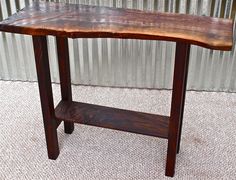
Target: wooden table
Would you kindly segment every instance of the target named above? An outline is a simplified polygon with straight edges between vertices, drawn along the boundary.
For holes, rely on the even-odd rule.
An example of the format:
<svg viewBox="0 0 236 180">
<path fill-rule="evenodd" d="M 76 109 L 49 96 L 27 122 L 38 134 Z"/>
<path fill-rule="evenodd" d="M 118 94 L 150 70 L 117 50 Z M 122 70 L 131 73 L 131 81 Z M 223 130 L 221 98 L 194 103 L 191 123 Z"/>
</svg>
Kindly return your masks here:
<svg viewBox="0 0 236 180">
<path fill-rule="evenodd" d="M 74 123 L 78 123 L 91 125 L 125 131 L 158 137 L 168 139 L 168 145 L 166 169 L 166 176 L 174 176 L 176 156 L 179 152 L 184 106 L 188 69 L 190 49 L 191 44 L 198 45 L 206 48 L 218 50 L 231 50 L 232 46 L 232 33 L 233 25 L 232 20 L 190 15 L 144 11 L 127 9 L 113 8 L 103 7 L 46 2 L 33 2 L 32 4 L 0 23 L 0 30 L 6 32 L 25 34 L 32 35 L 34 48 L 40 96 L 45 130 L 48 154 L 49 159 L 57 159 L 59 152 L 57 133 L 57 128 L 63 120 L 64 121 L 65 133 L 71 134 L 74 129 Z M 67 38 L 117 38 L 128 39 L 161 40 L 172 41 L 176 42 L 176 51 L 173 86 L 171 109 L 170 117 L 118 109 L 89 104 L 72 101 L 71 83 L 69 63 L 69 59 L 68 42 Z M 47 43 L 46 35 L 51 35 L 56 36 L 61 88 L 61 102 L 54 108 L 49 65 Z"/>
</svg>

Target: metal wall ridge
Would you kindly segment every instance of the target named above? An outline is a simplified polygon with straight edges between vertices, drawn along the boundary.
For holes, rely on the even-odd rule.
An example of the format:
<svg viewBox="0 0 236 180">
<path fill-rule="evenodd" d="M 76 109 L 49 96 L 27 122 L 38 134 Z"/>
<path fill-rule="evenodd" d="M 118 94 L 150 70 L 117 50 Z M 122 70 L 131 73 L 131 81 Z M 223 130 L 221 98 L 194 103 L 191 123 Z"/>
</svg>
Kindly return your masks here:
<svg viewBox="0 0 236 180">
<path fill-rule="evenodd" d="M 119 39 L 99 39 L 69 39 L 70 57 L 71 75 L 73 84 L 120 87 L 150 88 L 161 89 L 172 89 L 172 84 L 173 67 L 175 51 L 175 43 L 162 41 L 127 40 Z M 231 52 L 214 51 L 202 48 L 196 46 L 192 46 L 188 80 L 188 89 L 200 91 L 217 91 L 236 92 L 236 51 L 234 46 Z M 118 7 L 151 10 L 156 10 L 162 12 L 174 12 L 234 19 L 234 30 L 235 28 L 235 21 L 236 1 L 232 0 L 53 0 L 57 2 L 88 4 L 101 6 Z M 6 33 L 0 33 L 0 79 L 5 80 L 37 81 L 32 42 L 32 38 L 29 36 Z M 0 0 L 0 20 L 4 19 L 33 1 L 31 0 Z M 59 82 L 58 64 L 57 63 L 55 38 L 50 36 L 48 38 L 51 73 L 52 82 Z M 234 43 L 236 36 L 234 32 Z"/>
</svg>

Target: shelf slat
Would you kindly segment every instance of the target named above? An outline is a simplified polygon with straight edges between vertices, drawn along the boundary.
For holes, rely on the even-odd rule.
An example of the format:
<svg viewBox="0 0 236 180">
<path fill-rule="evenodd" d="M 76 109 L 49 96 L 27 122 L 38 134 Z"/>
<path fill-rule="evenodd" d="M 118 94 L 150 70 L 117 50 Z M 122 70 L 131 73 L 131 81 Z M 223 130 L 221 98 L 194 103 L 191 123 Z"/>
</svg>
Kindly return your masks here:
<svg viewBox="0 0 236 180">
<path fill-rule="evenodd" d="M 84 103 L 74 102 L 61 101 L 58 105 L 55 110 L 55 114 L 58 121 L 69 121 L 77 123 L 91 125 L 101 127 L 118 130 L 131 132 L 141 134 L 164 138 L 168 138 L 168 131 L 169 117 L 138 112 L 119 109 L 101 106 L 89 104 Z"/>
</svg>

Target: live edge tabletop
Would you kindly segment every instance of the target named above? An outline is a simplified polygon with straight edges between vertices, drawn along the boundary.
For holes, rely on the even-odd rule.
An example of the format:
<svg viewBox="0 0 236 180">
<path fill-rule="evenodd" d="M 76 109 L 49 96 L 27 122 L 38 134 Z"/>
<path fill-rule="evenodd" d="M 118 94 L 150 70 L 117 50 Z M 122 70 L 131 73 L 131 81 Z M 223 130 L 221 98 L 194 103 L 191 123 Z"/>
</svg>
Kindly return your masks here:
<svg viewBox="0 0 236 180">
<path fill-rule="evenodd" d="M 46 139 L 48 155 L 49 159 L 57 159 L 59 152 L 59 148 L 57 134 L 57 129 L 61 122 L 64 122 L 64 127 L 65 133 L 71 134 L 74 129 L 74 123 L 78 123 L 153 136 L 168 139 L 168 145 L 165 175 L 173 177 L 175 171 L 176 155 L 179 154 L 184 107 L 190 51 L 191 44 L 192 44 L 215 50 L 231 50 L 233 43 L 233 20 L 181 14 L 153 12 L 127 9 L 70 4 L 36 1 L 0 23 L 0 31 L 32 35 L 41 103 Z M 172 41 L 176 42 L 176 49 L 173 82 L 172 98 L 170 116 L 157 115 L 113 108 L 78 102 L 74 102 L 72 99 L 68 42 L 68 38 L 119 38 L 128 39 L 161 40 Z M 47 35 L 56 36 L 57 53 L 61 88 L 61 101 L 54 109 L 47 44 Z"/>
<path fill-rule="evenodd" d="M 0 30 L 8 32 L 35 35 L 47 35 L 62 36 L 72 38 L 86 38 L 101 37 L 139 39 L 164 40 L 173 41 L 183 41 L 188 43 L 202 46 L 207 48 L 223 50 L 229 50 L 232 46 L 232 20 L 214 18 L 203 16 L 196 16 L 183 14 L 165 13 L 116 8 L 103 7 L 57 3 L 49 2 L 34 2 L 33 4 L 27 7 L 0 23 Z"/>
</svg>

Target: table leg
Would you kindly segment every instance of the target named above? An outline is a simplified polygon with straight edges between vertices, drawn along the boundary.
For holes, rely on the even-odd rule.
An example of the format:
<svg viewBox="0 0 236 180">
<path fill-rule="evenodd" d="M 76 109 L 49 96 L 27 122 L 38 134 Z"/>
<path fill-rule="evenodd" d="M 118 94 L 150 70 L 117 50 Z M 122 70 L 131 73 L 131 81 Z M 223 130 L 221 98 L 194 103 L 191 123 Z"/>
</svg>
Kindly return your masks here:
<svg viewBox="0 0 236 180">
<path fill-rule="evenodd" d="M 46 36 L 33 36 L 33 40 L 34 50 L 38 80 L 39 89 L 41 104 L 42 112 L 43 116 L 44 126 L 46 138 L 47 147 L 48 155 L 49 159 L 55 159 L 57 158 L 59 154 L 59 150 L 57 134 L 57 125 L 55 117 L 53 98 L 52 91 L 50 74 L 49 63 L 48 55 L 47 42 Z"/>
<path fill-rule="evenodd" d="M 170 176 L 173 177 L 174 175 L 176 158 L 177 150 L 179 139 L 181 124 L 182 119 L 183 115 L 184 100 L 186 87 L 187 73 L 189 58 L 190 45 L 188 44 L 178 42 L 176 45 L 176 52 L 175 63 L 174 74 L 173 87 L 172 96 L 171 111 L 168 134 L 168 149 L 167 153 L 166 172 L 166 176 Z"/>
<path fill-rule="evenodd" d="M 179 135 L 177 149 L 177 153 L 179 153 L 180 149 L 181 136 L 182 132 L 182 126 L 183 122 L 184 110 L 185 100 L 186 92 L 187 82 L 188 76 L 189 60 L 190 52 L 190 48 L 188 48 L 186 59 L 187 59 L 186 66 L 184 81 L 185 85 L 184 83 L 183 96 L 181 111 L 180 122 Z"/>
<path fill-rule="evenodd" d="M 62 100 L 67 101 L 72 101 L 71 81 L 70 70 L 69 55 L 68 42 L 67 38 L 61 37 L 56 37 L 57 47 L 58 60 L 59 68 L 60 79 L 61 87 L 61 94 Z M 70 134 L 73 132 L 74 128 L 74 123 L 72 122 L 65 122 L 64 120 L 64 129 L 65 133 Z"/>
</svg>

